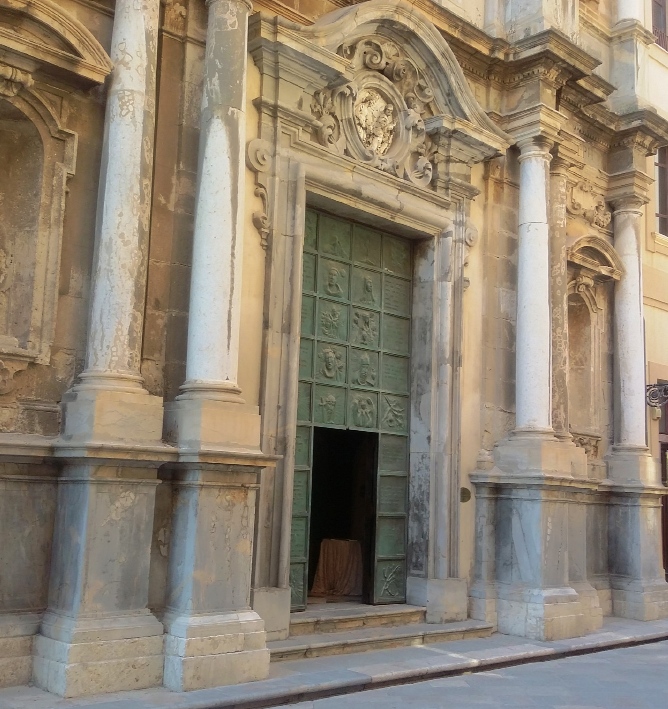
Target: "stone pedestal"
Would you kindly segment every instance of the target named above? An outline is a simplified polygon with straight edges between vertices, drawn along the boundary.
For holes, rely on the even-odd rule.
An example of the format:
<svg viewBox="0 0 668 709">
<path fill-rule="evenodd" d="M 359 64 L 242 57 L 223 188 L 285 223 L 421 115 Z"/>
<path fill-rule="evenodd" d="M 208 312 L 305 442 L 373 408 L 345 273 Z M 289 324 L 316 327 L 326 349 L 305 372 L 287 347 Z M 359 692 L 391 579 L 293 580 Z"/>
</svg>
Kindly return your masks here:
<svg viewBox="0 0 668 709">
<path fill-rule="evenodd" d="M 662 562 L 661 530 L 661 499 L 668 491 L 660 484 L 654 460 L 647 449 L 634 449 L 630 447 L 615 446 L 608 462 L 610 478 L 613 484 L 610 489 L 609 534 L 610 581 L 612 597 L 612 607 L 614 616 L 643 620 L 653 620 L 668 617 L 668 590 Z"/>
<path fill-rule="evenodd" d="M 108 459 L 67 460 L 65 472 L 59 483 L 48 606 L 35 642 L 33 678 L 38 687 L 66 697 L 160 685 L 162 674 L 163 626 L 147 609 L 149 564 L 154 500 L 158 466 L 130 468 Z"/>
<path fill-rule="evenodd" d="M 570 536 L 577 527 L 572 512 L 575 498 L 587 484 L 572 474 L 587 466 L 582 451 L 547 434 L 518 432 L 494 448 L 495 466 L 490 472 L 480 472 L 472 476 L 480 501 L 477 511 L 478 554 L 475 577 L 470 596 L 471 617 L 497 622 L 499 632 L 543 640 L 551 640 L 581 635 L 600 621 L 595 591 L 582 583 L 582 596 L 572 584 L 569 558 Z"/>
<path fill-rule="evenodd" d="M 250 594 L 256 489 L 258 485 L 259 469 L 251 466 L 192 464 L 175 467 L 172 478 L 175 489 L 175 501 L 168 581 L 167 608 L 164 617 L 166 631 L 164 685 L 173 690 L 184 691 L 265 678 L 269 670 L 269 652 L 266 648 L 264 624 L 259 615 L 250 608 Z"/>
</svg>

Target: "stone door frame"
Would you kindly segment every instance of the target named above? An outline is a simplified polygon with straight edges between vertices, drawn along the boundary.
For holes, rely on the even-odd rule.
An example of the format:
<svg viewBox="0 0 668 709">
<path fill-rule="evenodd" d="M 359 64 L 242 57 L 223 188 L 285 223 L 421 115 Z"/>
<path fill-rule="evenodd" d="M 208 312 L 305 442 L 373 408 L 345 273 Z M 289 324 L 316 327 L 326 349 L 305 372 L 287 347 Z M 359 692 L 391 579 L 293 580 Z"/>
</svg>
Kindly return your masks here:
<svg viewBox="0 0 668 709">
<path fill-rule="evenodd" d="M 265 288 L 265 322 L 261 400 L 263 452 L 283 456 L 274 473 L 265 474 L 260 497 L 255 550 L 254 605 L 266 619 L 269 636 L 277 637 L 287 629 L 291 515 L 300 331 L 302 258 L 306 206 L 320 209 L 417 241 L 414 250 L 411 379 L 408 563 L 407 601 L 426 605 L 428 580 L 458 578 L 459 436 L 459 383 L 464 261 L 477 232 L 469 219 L 469 203 L 479 193 L 470 183 L 471 165 L 496 155 L 507 147 L 508 139 L 479 108 L 449 47 L 433 25 L 402 0 L 375 0 L 322 18 L 312 27 L 298 28 L 286 21 L 257 14 L 250 18 L 249 51 L 261 74 L 261 92 L 254 102 L 259 114 L 258 136 L 248 143 L 247 164 L 256 174 L 255 194 L 262 199 L 263 209 L 252 216 L 267 254 Z M 355 139 L 352 107 L 361 87 L 378 88 L 396 107 L 395 113 L 403 122 L 385 161 L 360 147 L 350 148 Z M 415 101 L 396 77 L 403 62 L 413 74 L 432 115 L 423 110 L 424 122 L 413 111 Z M 356 64 L 362 43 L 371 55 L 380 46 L 380 70 L 371 60 Z M 283 617 L 274 627 L 268 618 L 277 613 Z M 355 49 L 340 48 L 343 36 Z M 430 164 L 423 159 L 429 143 Z"/>
</svg>

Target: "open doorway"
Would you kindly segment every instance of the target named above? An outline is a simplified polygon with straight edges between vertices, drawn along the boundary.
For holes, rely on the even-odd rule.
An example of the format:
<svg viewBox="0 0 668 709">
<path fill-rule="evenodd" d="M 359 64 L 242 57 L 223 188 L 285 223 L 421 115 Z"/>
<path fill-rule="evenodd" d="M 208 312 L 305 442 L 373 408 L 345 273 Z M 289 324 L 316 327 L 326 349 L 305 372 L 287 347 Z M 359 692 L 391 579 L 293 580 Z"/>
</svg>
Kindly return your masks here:
<svg viewBox="0 0 668 709">
<path fill-rule="evenodd" d="M 369 602 L 372 592 L 372 576 L 375 511 L 374 489 L 377 464 L 378 434 L 372 432 L 315 427 L 313 434 L 313 457 L 308 577 L 309 593 L 321 601 L 356 601 Z"/>
</svg>

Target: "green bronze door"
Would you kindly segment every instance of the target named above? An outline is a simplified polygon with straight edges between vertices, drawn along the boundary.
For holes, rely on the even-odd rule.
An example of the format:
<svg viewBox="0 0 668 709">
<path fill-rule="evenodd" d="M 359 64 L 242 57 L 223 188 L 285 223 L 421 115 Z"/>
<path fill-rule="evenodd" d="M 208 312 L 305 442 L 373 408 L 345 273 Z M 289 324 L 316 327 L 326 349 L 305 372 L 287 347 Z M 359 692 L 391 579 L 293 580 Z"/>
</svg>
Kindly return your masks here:
<svg viewBox="0 0 668 709">
<path fill-rule="evenodd" d="M 302 316 L 294 480 L 290 578 L 293 610 L 305 609 L 308 592 L 309 529 L 314 426 L 371 431 L 379 437 L 375 488 L 376 513 L 371 600 L 375 603 L 397 603 L 405 600 L 408 467 L 410 322 L 412 265 L 409 241 L 308 209 L 303 259 Z"/>
</svg>

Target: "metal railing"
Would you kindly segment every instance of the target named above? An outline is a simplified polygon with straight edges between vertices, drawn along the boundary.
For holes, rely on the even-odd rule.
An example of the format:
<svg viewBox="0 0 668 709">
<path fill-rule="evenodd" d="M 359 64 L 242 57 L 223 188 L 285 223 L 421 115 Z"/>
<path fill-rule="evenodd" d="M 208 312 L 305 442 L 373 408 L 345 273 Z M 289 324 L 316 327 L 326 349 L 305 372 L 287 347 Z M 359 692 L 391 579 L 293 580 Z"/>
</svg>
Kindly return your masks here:
<svg viewBox="0 0 668 709">
<path fill-rule="evenodd" d="M 665 30 L 661 30 L 657 28 L 653 28 L 653 33 L 655 37 L 656 41 L 659 46 L 668 51 L 668 35 Z"/>
</svg>

